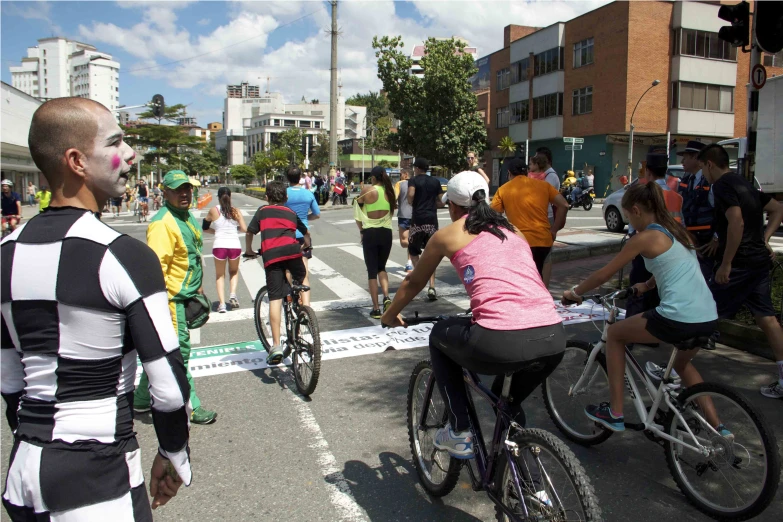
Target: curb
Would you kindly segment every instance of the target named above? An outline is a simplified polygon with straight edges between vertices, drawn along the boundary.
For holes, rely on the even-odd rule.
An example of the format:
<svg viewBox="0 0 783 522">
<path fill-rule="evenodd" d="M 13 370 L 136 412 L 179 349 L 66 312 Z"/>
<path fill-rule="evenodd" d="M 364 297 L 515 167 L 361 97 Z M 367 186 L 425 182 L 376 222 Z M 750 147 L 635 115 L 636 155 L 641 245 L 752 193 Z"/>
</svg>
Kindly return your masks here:
<svg viewBox="0 0 783 522">
<path fill-rule="evenodd" d="M 551 255 L 553 263 L 557 263 L 587 258 L 616 253 L 620 251 L 622 247 L 620 241 L 613 241 L 602 244 L 588 246 L 580 245 L 570 245 L 553 250 Z"/>
<path fill-rule="evenodd" d="M 773 361 L 775 358 L 764 333 L 758 328 L 754 326 L 748 326 L 739 324 L 733 321 L 725 320 L 720 320 L 718 327 L 720 334 L 719 342 L 732 348 L 747 352 L 754 355 Z"/>
</svg>

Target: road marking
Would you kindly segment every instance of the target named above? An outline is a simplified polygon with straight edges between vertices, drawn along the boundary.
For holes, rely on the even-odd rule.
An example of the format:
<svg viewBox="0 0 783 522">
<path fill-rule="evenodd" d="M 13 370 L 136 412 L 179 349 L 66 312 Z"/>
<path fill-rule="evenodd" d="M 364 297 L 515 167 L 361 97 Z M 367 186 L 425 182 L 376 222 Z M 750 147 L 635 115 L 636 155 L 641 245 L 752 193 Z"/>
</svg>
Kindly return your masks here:
<svg viewBox="0 0 783 522">
<path fill-rule="evenodd" d="M 364 289 L 327 265 L 315 256 L 308 261 L 310 276 L 316 278 L 342 300 L 352 300 L 361 299 L 367 301 L 371 300 L 368 291 Z"/>
<path fill-rule="evenodd" d="M 190 336 L 190 341 L 191 345 L 196 345 L 201 343 L 200 334 L 201 333 L 200 329 L 196 329 L 192 330 L 189 330 Z"/>
<path fill-rule="evenodd" d="M 239 265 L 239 272 L 251 296 L 254 298 L 260 288 L 266 285 L 266 277 L 264 268 L 259 259 L 248 259 L 246 260 L 242 260 Z"/>
</svg>

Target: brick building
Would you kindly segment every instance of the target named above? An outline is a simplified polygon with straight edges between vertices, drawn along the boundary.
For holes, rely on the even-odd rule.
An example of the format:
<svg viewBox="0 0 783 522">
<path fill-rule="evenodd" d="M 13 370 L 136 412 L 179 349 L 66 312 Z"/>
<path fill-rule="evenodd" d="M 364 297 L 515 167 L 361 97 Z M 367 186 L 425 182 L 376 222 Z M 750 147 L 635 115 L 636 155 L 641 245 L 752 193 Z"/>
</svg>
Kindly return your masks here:
<svg viewBox="0 0 783 522">
<path fill-rule="evenodd" d="M 719 2 L 618 2 L 609 4 L 566 22 L 559 22 L 542 29 L 523 32 L 515 39 L 506 27 L 504 48 L 490 55 L 490 90 L 478 93 L 480 110 L 485 110 L 490 149 L 485 156 L 485 169 L 496 174 L 501 168 L 497 144 L 507 134 L 517 143 L 521 155 L 526 140 L 532 153 L 539 146 L 548 146 L 554 153 L 554 167 L 561 175 L 571 167 L 571 153 L 565 150 L 563 136 L 584 138 L 583 148 L 573 154 L 575 171 L 590 166 L 596 175 L 596 191 L 599 197 L 617 186 L 617 178 L 626 172 L 630 123 L 634 107 L 634 168 L 638 169 L 650 145 L 666 146 L 667 132 L 671 133 L 671 161 L 676 162 L 676 149 L 693 139 L 707 143 L 745 134 L 749 69 L 749 56 L 717 39 L 719 28 L 728 24 L 717 17 Z M 768 76 L 783 74 L 778 56 L 766 56 Z M 639 101 L 655 79 L 661 82 Z"/>
</svg>

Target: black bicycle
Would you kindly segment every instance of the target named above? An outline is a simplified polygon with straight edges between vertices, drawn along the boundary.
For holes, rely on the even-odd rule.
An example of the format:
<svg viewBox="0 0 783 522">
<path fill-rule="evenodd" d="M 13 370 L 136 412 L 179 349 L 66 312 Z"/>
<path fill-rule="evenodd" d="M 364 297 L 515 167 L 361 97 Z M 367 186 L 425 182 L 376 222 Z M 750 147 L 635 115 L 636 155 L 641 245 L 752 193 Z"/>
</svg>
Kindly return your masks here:
<svg viewBox="0 0 783 522">
<path fill-rule="evenodd" d="M 286 295 L 282 302 L 281 325 L 281 339 L 285 344 L 283 359 L 291 357 L 292 367 L 297 388 L 302 395 L 309 396 L 314 392 L 319 379 L 321 363 L 321 346 L 319 326 L 315 312 L 308 306 L 300 304 L 300 294 L 311 289 L 294 281 L 290 285 L 286 283 Z M 263 346 L 268 353 L 272 345 L 272 335 L 269 311 L 269 298 L 267 286 L 263 286 L 257 293 L 254 303 L 254 320 L 256 331 Z M 256 257 L 243 255 L 248 258 Z"/>
<path fill-rule="evenodd" d="M 598 521 L 602 519 L 596 495 L 583 467 L 570 449 L 552 434 L 543 430 L 523 428 L 515 420 L 509 404 L 509 395 L 513 374 L 506 374 L 499 398 L 483 384 L 476 373 L 464 369 L 465 381 L 469 390 L 488 401 L 497 413 L 493 436 L 487 450 L 473 401 L 472 393 L 468 393 L 469 416 L 474 445 L 475 459 L 465 461 L 451 457 L 447 451 L 434 448 L 434 434 L 448 423 L 448 410 L 437 386 L 430 361 L 425 359 L 416 365 L 410 379 L 407 406 L 407 422 L 413 461 L 423 487 L 433 496 L 440 497 L 450 493 L 458 481 L 461 465 L 465 462 L 474 492 L 484 490 L 495 505 L 497 519 L 501 521 Z M 420 317 L 404 318 L 407 326 L 444 320 L 445 316 Z"/>
</svg>

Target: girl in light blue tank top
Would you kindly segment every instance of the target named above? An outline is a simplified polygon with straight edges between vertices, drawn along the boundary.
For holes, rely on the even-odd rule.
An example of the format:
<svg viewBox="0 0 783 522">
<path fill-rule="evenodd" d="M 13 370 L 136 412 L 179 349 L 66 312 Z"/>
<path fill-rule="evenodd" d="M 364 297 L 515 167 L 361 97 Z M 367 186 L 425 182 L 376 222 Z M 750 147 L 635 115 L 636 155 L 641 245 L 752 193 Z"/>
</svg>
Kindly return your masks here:
<svg viewBox="0 0 783 522">
<path fill-rule="evenodd" d="M 606 358 L 610 392 L 610 405 L 588 406 L 584 412 L 591 419 L 614 431 L 624 431 L 623 407 L 625 356 L 625 346 L 631 344 L 677 343 L 698 337 L 709 337 L 716 329 L 718 316 L 714 300 L 700 269 L 695 250 L 686 230 L 667 211 L 661 188 L 656 183 L 636 184 L 627 189 L 622 201 L 623 210 L 638 233 L 627 242 L 620 253 L 603 268 L 595 272 L 583 282 L 563 293 L 564 302 L 582 302 L 582 294 L 607 282 L 623 267 L 627 265 L 638 255 L 642 255 L 647 270 L 653 274 L 651 280 L 633 286 L 641 294 L 657 286 L 661 301 L 659 307 L 614 323 L 608 328 Z M 674 367 L 687 387 L 704 381 L 690 361 L 699 350 L 678 351 Z M 729 433 L 721 423 L 712 404 L 704 404 L 705 414 L 713 426 Z"/>
</svg>

